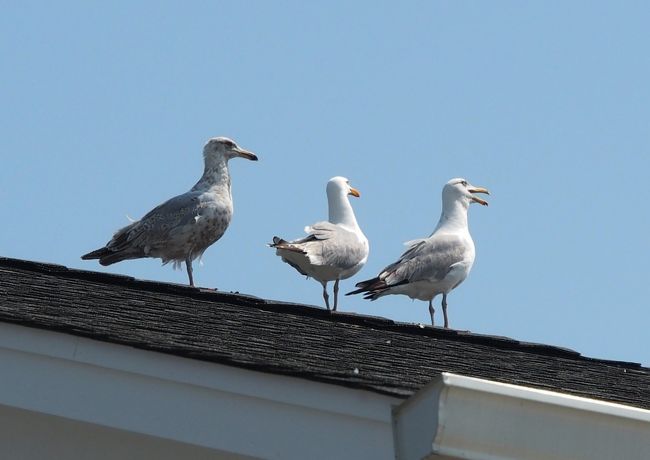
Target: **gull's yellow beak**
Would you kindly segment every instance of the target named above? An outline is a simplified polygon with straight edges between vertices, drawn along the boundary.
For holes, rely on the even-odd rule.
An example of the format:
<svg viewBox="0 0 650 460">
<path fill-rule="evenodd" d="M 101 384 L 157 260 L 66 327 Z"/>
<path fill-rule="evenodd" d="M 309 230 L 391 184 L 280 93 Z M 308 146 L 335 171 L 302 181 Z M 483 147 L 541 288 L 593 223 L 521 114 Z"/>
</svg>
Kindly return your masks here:
<svg viewBox="0 0 650 460">
<path fill-rule="evenodd" d="M 350 187 L 349 195 L 351 195 L 356 197 L 360 197 L 360 193 L 357 189 Z"/>
<path fill-rule="evenodd" d="M 477 187 L 471 186 L 473 187 L 468 188 L 468 191 L 473 194 L 476 193 L 481 193 L 489 195 L 489 191 L 485 188 L 481 187 Z M 484 200 L 472 195 L 471 200 L 482 205 L 487 206 L 488 202 Z"/>
</svg>

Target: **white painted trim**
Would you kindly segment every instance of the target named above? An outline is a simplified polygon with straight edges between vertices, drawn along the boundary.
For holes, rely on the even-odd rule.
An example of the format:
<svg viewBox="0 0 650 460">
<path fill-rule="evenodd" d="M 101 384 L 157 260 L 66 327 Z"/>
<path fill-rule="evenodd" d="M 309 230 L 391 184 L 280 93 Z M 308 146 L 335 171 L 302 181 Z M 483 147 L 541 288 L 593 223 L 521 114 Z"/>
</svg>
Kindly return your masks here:
<svg viewBox="0 0 650 460">
<path fill-rule="evenodd" d="M 320 459 L 339 458 L 343 455 L 378 458 L 394 458 L 391 418 L 391 406 L 400 403 L 399 399 L 344 387 L 248 370 L 137 349 L 44 330 L 0 323 L 0 364 L 4 375 L 0 382 L 0 404 L 41 413 L 215 449 L 233 454 L 273 459 L 309 458 Z"/>
<path fill-rule="evenodd" d="M 647 459 L 650 451 L 650 411 L 637 408 L 559 393 L 444 373 L 396 409 L 394 416 L 397 458 L 403 460 L 435 458 L 482 459 L 488 460 L 557 459 L 593 460 L 598 459 Z"/>
<path fill-rule="evenodd" d="M 465 389 L 472 391 L 503 396 L 536 402 L 595 413 L 632 420 L 650 423 L 650 411 L 643 409 L 621 404 L 587 398 L 545 390 L 492 381 L 483 379 L 462 376 L 451 373 L 442 373 L 442 378 L 445 385 Z"/>
</svg>

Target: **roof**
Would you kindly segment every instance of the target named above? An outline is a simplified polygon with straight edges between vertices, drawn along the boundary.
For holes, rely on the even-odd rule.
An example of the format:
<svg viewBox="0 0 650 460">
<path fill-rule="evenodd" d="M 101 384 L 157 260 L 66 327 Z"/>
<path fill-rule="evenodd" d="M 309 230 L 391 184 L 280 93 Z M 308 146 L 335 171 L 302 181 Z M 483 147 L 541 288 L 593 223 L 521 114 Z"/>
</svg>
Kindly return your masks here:
<svg viewBox="0 0 650 460">
<path fill-rule="evenodd" d="M 0 321 L 69 334 L 178 356 L 351 387 L 406 398 L 443 372 L 556 391 L 650 409 L 650 369 L 634 363 L 588 358 L 568 349 L 479 334 L 397 322 L 384 318 L 328 311 L 317 307 L 273 301 L 250 296 L 165 283 L 137 280 L 131 277 L 70 269 L 57 265 L 0 257 Z"/>
</svg>

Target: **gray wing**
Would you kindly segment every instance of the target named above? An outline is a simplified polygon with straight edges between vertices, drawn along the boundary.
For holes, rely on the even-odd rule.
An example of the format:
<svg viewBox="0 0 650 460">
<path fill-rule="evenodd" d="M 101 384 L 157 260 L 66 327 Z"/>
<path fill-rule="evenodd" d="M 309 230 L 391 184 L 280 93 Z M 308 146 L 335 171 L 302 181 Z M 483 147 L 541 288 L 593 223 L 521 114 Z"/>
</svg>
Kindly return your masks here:
<svg viewBox="0 0 650 460">
<path fill-rule="evenodd" d="M 378 277 L 384 279 L 387 285 L 424 280 L 443 280 L 453 265 L 464 260 L 467 252 L 467 247 L 461 239 L 453 235 L 442 235 L 423 240 L 413 245 L 402 255 L 398 261 L 386 267 Z"/>
<path fill-rule="evenodd" d="M 185 226 L 193 222 L 201 213 L 204 204 L 200 198 L 201 192 L 189 192 L 170 199 L 150 211 L 140 220 L 122 229 L 115 235 L 114 240 L 123 234 L 130 244 L 141 247 L 147 246 L 156 247 L 164 244 Z"/>
<path fill-rule="evenodd" d="M 302 244 L 317 241 L 324 241 L 333 238 L 340 231 L 344 230 L 340 227 L 327 221 L 322 221 L 309 226 L 305 227 L 305 232 L 309 234 L 303 238 L 291 241 L 290 244 Z"/>
<path fill-rule="evenodd" d="M 309 235 L 301 241 L 304 243 L 304 249 L 311 262 L 317 265 L 332 266 L 339 267 L 343 269 L 351 268 L 355 266 L 367 256 L 367 246 L 360 241 L 357 235 L 337 225 L 324 221 L 326 222 L 319 222 L 307 228 Z"/>
</svg>

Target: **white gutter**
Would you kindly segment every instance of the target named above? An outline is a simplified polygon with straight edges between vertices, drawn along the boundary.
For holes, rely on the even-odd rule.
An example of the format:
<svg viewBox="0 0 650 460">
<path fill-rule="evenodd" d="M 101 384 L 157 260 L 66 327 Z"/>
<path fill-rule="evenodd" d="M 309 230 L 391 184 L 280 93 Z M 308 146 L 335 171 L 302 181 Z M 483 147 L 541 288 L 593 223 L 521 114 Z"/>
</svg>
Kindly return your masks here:
<svg viewBox="0 0 650 460">
<path fill-rule="evenodd" d="M 650 459 L 650 411 L 623 405 L 605 402 L 558 393 L 457 375 L 444 373 L 399 406 L 394 412 L 396 459 L 403 460 L 436 458 L 501 460 L 506 459 L 566 459 L 587 460 L 606 459 Z"/>
</svg>

